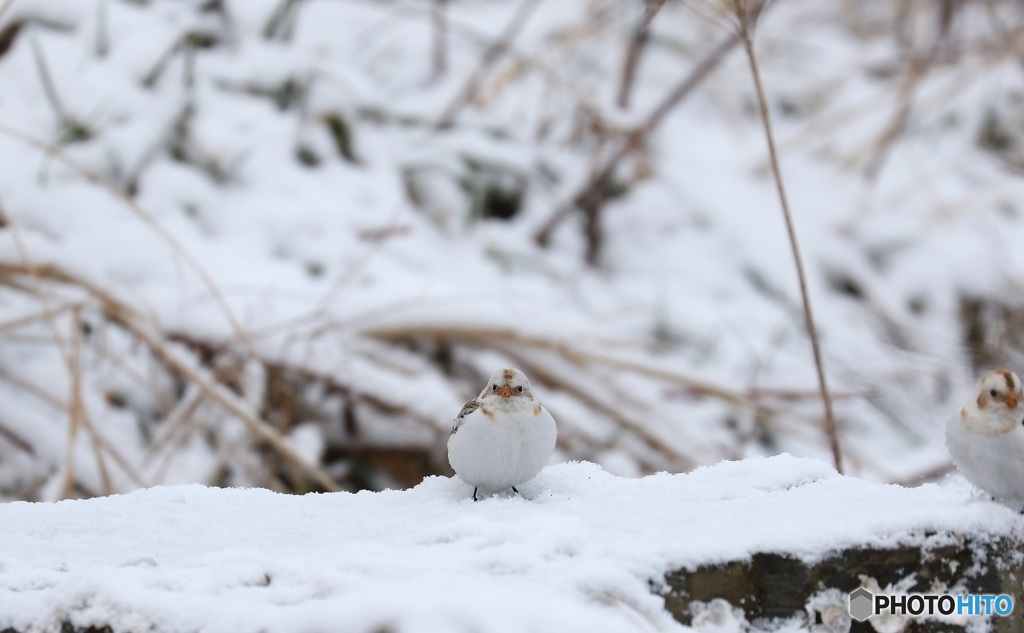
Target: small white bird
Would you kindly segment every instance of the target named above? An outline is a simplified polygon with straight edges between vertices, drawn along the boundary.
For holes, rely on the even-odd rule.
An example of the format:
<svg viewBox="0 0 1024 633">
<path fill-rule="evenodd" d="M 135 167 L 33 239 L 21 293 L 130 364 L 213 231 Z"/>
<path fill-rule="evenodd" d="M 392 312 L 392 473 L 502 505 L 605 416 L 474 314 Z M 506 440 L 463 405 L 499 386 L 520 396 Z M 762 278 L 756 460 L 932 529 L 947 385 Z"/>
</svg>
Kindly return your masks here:
<svg viewBox="0 0 1024 633">
<path fill-rule="evenodd" d="M 547 465 L 555 446 L 557 433 L 554 419 L 535 397 L 529 381 L 523 372 L 516 369 L 507 368 L 495 372 L 477 398 L 467 403 L 455 419 L 448 442 L 449 463 L 461 479 L 474 486 L 473 500 L 477 500 L 478 489 L 490 494 L 510 487 L 518 494 L 516 486 L 533 478 Z"/>
<path fill-rule="evenodd" d="M 973 484 L 991 495 L 998 501 L 1020 510 L 1024 507 L 1024 400 L 1020 379 L 1015 373 L 1005 370 L 996 370 L 987 374 L 979 381 L 974 398 L 965 405 L 959 415 L 948 421 L 946 432 L 947 447 L 959 471 Z"/>
</svg>

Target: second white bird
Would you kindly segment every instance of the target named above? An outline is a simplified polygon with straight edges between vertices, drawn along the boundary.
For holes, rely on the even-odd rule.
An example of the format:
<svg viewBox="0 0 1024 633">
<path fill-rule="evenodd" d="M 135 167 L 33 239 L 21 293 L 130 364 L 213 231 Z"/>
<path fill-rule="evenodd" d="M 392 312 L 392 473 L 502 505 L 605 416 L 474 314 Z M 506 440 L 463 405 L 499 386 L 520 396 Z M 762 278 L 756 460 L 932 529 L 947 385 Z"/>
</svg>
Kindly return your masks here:
<svg viewBox="0 0 1024 633">
<path fill-rule="evenodd" d="M 964 406 L 959 415 L 948 421 L 946 432 L 947 446 L 957 468 L 969 481 L 991 495 L 997 500 L 1018 510 L 1024 508 L 1024 398 L 1022 394 L 1020 378 L 1015 373 L 1003 370 L 989 372 L 979 383 L 973 398 Z"/>
<path fill-rule="evenodd" d="M 557 433 L 554 419 L 535 397 L 529 381 L 520 370 L 508 368 L 495 373 L 477 398 L 467 403 L 455 419 L 448 442 L 449 462 L 459 477 L 474 487 L 473 499 L 477 500 L 478 491 L 492 493 L 515 487 L 535 477 L 549 461 L 555 445 Z"/>
</svg>

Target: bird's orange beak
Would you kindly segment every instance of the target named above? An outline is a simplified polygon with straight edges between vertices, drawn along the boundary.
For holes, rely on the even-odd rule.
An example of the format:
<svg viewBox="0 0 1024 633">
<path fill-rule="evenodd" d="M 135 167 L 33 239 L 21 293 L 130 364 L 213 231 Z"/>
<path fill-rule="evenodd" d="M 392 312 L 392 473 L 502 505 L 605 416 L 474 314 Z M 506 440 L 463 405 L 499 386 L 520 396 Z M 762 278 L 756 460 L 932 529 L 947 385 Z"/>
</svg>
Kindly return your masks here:
<svg viewBox="0 0 1024 633">
<path fill-rule="evenodd" d="M 502 397 L 510 397 L 512 394 L 512 389 L 508 384 L 501 386 L 498 392 Z"/>
<path fill-rule="evenodd" d="M 1016 395 L 1011 393 L 1006 396 L 1005 402 L 1009 408 L 1014 409 L 1017 405 L 1018 401 Z"/>
</svg>

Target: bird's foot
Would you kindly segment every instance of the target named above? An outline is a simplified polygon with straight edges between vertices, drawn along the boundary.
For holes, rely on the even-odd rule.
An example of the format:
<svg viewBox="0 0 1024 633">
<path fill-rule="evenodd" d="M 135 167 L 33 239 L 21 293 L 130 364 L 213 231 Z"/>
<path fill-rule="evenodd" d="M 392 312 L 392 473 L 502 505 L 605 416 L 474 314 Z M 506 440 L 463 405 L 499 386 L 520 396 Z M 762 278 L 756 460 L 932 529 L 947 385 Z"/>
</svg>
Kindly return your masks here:
<svg viewBox="0 0 1024 633">
<path fill-rule="evenodd" d="M 478 501 L 477 493 L 477 489 L 475 486 L 472 498 L 474 502 Z"/>
<path fill-rule="evenodd" d="M 512 485 L 512 490 L 517 494 L 521 494 L 514 485 L 513 487 Z"/>
</svg>

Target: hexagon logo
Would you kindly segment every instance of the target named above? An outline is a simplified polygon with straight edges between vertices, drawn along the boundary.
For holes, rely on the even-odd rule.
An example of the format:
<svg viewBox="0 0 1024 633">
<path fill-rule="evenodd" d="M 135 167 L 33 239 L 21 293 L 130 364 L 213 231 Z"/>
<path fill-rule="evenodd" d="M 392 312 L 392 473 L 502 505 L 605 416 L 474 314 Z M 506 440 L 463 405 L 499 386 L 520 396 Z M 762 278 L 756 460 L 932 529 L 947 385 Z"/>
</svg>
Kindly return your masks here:
<svg viewBox="0 0 1024 633">
<path fill-rule="evenodd" d="M 863 587 L 860 587 L 849 594 L 849 612 L 852 618 L 860 622 L 867 620 L 873 613 L 873 594 Z"/>
</svg>

